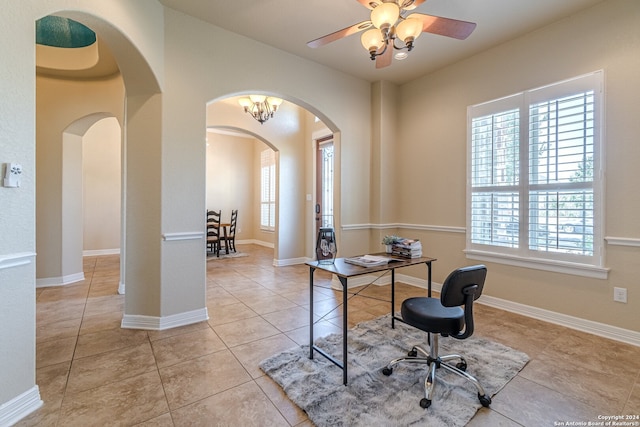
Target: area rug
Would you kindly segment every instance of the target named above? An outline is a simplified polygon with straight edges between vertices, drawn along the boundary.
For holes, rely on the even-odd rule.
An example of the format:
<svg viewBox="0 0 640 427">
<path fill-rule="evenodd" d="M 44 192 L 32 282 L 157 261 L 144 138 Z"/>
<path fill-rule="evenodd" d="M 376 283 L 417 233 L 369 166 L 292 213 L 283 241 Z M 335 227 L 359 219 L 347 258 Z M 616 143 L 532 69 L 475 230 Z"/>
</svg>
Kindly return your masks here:
<svg viewBox="0 0 640 427">
<path fill-rule="evenodd" d="M 207 257 L 207 261 L 223 260 L 237 258 L 246 257 L 250 256 L 246 253 L 238 252 L 231 252 L 228 254 L 224 253 L 226 252 L 221 251 L 219 257 L 214 254 L 208 254 Z"/>
<path fill-rule="evenodd" d="M 307 413 L 310 420 L 318 427 L 334 426 L 464 426 L 481 407 L 475 386 L 441 368 L 437 372 L 436 388 L 431 407 L 427 409 L 420 408 L 419 401 L 424 395 L 424 380 L 427 373 L 426 365 L 414 364 L 401 364 L 396 366 L 391 376 L 385 376 L 380 372 L 390 360 L 403 356 L 416 344 L 426 348 L 426 333 L 399 322 L 391 329 L 389 315 L 358 325 L 348 333 L 348 386 L 342 385 L 342 371 L 316 352 L 312 360 L 308 359 L 309 345 L 294 348 L 264 359 L 259 365 L 264 372 L 280 385 L 291 400 Z M 529 359 L 526 354 L 487 339 L 475 335 L 465 340 L 443 338 L 439 339 L 440 354 L 460 354 L 465 356 L 468 366 L 467 371 L 478 379 L 488 395 L 493 396 L 500 390 L 525 366 Z M 342 334 L 333 334 L 316 340 L 316 345 L 335 357 L 342 358 Z"/>
</svg>

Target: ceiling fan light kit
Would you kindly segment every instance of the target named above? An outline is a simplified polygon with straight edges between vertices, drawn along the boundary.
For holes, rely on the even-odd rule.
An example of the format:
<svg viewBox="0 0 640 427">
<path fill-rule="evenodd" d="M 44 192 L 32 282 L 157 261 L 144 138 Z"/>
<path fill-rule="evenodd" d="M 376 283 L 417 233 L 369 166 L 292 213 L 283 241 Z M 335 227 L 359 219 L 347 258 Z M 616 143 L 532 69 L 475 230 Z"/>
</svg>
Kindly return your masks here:
<svg viewBox="0 0 640 427">
<path fill-rule="evenodd" d="M 405 59 L 413 48 L 415 40 L 424 32 L 450 37 L 462 40 L 466 39 L 476 27 L 475 23 L 417 13 L 407 14 L 426 1 L 424 0 L 356 0 L 371 10 L 370 19 L 311 41 L 307 43 L 313 49 L 356 33 L 365 30 L 361 37 L 361 42 L 363 46 L 369 53 L 371 59 L 376 61 L 376 68 L 382 68 L 391 64 L 392 50 L 406 50 L 395 54 L 396 59 Z M 397 47 L 396 39 L 404 44 Z"/>
<path fill-rule="evenodd" d="M 273 117 L 279 106 L 282 104 L 283 100 L 275 97 L 268 97 L 264 95 L 250 95 L 247 97 L 239 98 L 238 103 L 243 107 L 245 112 L 248 113 L 261 124 L 264 124 L 268 119 Z"/>
</svg>

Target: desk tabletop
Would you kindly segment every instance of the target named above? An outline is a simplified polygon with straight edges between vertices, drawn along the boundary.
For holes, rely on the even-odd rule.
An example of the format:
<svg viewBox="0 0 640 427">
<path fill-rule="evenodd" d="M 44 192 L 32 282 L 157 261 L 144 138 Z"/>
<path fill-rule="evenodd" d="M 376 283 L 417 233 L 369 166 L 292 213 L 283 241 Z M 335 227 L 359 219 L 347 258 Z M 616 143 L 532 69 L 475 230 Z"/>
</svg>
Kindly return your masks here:
<svg viewBox="0 0 640 427">
<path fill-rule="evenodd" d="M 345 262 L 345 258 L 336 258 L 334 264 L 319 264 L 317 260 L 306 262 L 307 266 L 335 274 L 342 277 L 352 277 L 377 272 L 421 264 L 430 263 L 437 260 L 436 258 L 427 257 L 409 258 L 398 257 L 387 253 L 377 253 L 369 255 L 383 256 L 394 260 L 384 265 L 368 267 L 359 266 Z"/>
</svg>

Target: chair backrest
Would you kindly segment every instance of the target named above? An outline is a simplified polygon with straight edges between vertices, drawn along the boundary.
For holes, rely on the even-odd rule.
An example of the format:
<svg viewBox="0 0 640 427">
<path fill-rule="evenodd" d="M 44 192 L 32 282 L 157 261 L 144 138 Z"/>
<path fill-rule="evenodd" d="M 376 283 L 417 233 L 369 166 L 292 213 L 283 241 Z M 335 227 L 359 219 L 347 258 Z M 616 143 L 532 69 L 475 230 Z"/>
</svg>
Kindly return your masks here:
<svg viewBox="0 0 640 427">
<path fill-rule="evenodd" d="M 221 211 L 207 210 L 207 222 L 206 220 L 207 227 L 207 237 L 219 237 L 220 233 L 219 231 L 220 227 L 221 217 Z"/>
<path fill-rule="evenodd" d="M 457 269 L 450 273 L 443 283 L 440 299 L 442 305 L 446 307 L 464 306 L 465 320 L 465 325 L 464 332 L 457 335 L 452 335 L 453 338 L 463 339 L 472 335 L 474 330 L 473 311 L 473 302 L 481 296 L 483 289 L 487 273 L 486 265 L 475 265 Z"/>
<path fill-rule="evenodd" d="M 229 233 L 229 237 L 231 237 L 235 236 L 237 222 L 238 210 L 232 210 L 230 222 Z"/>
</svg>

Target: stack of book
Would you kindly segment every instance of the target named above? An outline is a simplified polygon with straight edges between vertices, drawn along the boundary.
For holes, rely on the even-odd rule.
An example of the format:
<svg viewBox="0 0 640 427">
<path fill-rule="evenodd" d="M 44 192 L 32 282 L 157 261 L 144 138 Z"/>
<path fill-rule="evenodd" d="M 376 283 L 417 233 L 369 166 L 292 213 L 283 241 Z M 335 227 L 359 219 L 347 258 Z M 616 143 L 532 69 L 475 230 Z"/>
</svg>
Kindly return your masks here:
<svg viewBox="0 0 640 427">
<path fill-rule="evenodd" d="M 421 242 L 416 239 L 401 239 L 392 244 L 392 255 L 407 258 L 418 258 L 422 256 L 422 249 Z"/>
</svg>

